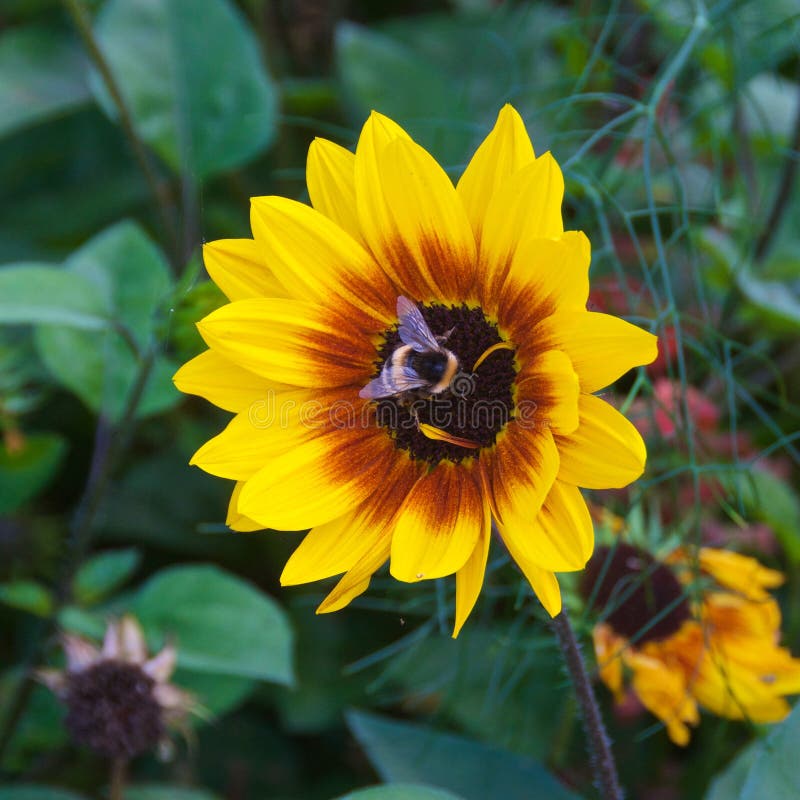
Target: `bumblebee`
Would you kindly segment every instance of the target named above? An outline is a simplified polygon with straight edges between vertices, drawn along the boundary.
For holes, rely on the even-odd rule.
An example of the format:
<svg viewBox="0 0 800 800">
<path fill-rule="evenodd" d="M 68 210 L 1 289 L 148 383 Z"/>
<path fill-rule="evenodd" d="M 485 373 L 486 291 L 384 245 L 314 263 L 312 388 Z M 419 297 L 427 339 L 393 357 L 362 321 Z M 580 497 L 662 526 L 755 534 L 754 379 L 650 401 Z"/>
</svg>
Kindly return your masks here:
<svg viewBox="0 0 800 800">
<path fill-rule="evenodd" d="M 431 331 L 417 306 L 406 297 L 400 296 L 397 301 L 397 314 L 399 322 L 398 334 L 402 343 L 392 353 L 383 366 L 379 375 L 360 390 L 359 397 L 366 399 L 379 399 L 391 397 L 406 399 L 413 397 L 439 395 L 448 389 L 459 370 L 459 362 L 457 356 L 443 345 L 451 331 L 436 337 Z"/>
</svg>

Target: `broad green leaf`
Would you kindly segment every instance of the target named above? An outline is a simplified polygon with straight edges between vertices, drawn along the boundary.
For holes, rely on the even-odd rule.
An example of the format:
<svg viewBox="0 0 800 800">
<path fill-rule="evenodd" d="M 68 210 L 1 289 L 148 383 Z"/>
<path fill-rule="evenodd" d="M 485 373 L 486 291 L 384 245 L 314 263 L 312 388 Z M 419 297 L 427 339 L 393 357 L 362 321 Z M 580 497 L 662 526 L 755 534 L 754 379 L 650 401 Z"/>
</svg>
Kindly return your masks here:
<svg viewBox="0 0 800 800">
<path fill-rule="evenodd" d="M 108 328 L 109 324 L 106 305 L 96 287 L 85 277 L 63 268 L 41 264 L 16 264 L 0 268 L 0 324 L 30 324 L 51 323 L 85 330 L 96 331 Z"/>
<path fill-rule="evenodd" d="M 257 682 L 251 678 L 214 673 L 201 672 L 178 668 L 170 682 L 193 693 L 203 710 L 210 715 L 211 721 L 241 705 L 257 686 Z"/>
<path fill-rule="evenodd" d="M 125 800 L 219 800 L 219 796 L 201 788 L 189 788 L 172 785 L 161 785 L 154 784 L 150 785 L 129 786 L 125 788 Z"/>
<path fill-rule="evenodd" d="M 0 788 L 0 800 L 86 800 L 86 796 L 77 794 L 66 790 L 44 785 L 23 784 L 18 784 L 13 786 L 4 788 Z"/>
<path fill-rule="evenodd" d="M 106 619 L 100 611 L 91 611 L 70 605 L 63 608 L 57 616 L 60 629 L 98 642 L 103 639 L 106 629 Z"/>
<path fill-rule="evenodd" d="M 77 572 L 73 581 L 73 594 L 78 602 L 90 605 L 98 601 L 118 588 L 128 580 L 138 568 L 141 561 L 141 552 L 134 547 L 104 552 L 94 556 L 85 562 Z"/>
<path fill-rule="evenodd" d="M 370 787 L 352 792 L 337 799 L 339 800 L 461 800 L 458 796 L 447 791 L 417 784 L 394 784 Z"/>
<path fill-rule="evenodd" d="M 560 100 L 558 79 L 564 79 L 563 68 L 553 57 L 553 35 L 570 22 L 561 10 L 549 4 L 540 3 L 511 8 L 507 5 L 485 13 L 462 15 L 434 13 L 392 20 L 377 30 L 344 22 L 337 27 L 335 43 L 336 63 L 344 97 L 353 112 L 353 121 L 359 125 L 372 108 L 397 120 L 444 164 L 463 164 L 494 122 L 502 104 L 513 97 L 514 106 L 527 118 L 537 152 L 547 150 L 548 119 L 535 117 L 546 104 Z"/>
<path fill-rule="evenodd" d="M 66 451 L 66 442 L 57 434 L 32 434 L 26 436 L 21 449 L 10 452 L 5 445 L 0 444 L 0 515 L 11 513 L 37 494 L 50 481 L 61 463 Z"/>
<path fill-rule="evenodd" d="M 758 470 L 750 470 L 746 472 L 736 473 L 734 477 L 728 481 L 733 499 L 740 497 L 748 513 L 757 519 L 766 522 L 775 532 L 789 557 L 796 563 L 800 560 L 800 500 L 791 487 L 775 475 Z"/>
<path fill-rule="evenodd" d="M 790 715 L 781 723 L 771 728 L 768 734 L 745 749 L 713 782 L 704 800 L 795 800 L 800 794 L 800 774 L 797 768 L 797 754 L 800 747 L 800 706 L 796 706 Z"/>
<path fill-rule="evenodd" d="M 800 750 L 800 707 L 795 707 L 791 714 L 781 723 L 775 726 L 759 744 L 751 767 L 737 800 L 796 800 L 800 795 L 800 770 L 798 772 L 797 755 Z"/>
<path fill-rule="evenodd" d="M 19 579 L 15 581 L 0 584 L 0 603 L 25 611 L 35 615 L 44 617 L 49 615 L 53 608 L 53 600 L 51 594 L 46 588 L 36 581 Z"/>
<path fill-rule="evenodd" d="M 501 797 L 505 800 L 527 800 L 531 797 L 546 797 L 550 800 L 576 800 L 577 795 L 565 788 L 538 762 L 458 736 L 439 732 L 426 726 L 404 722 L 361 712 L 352 712 L 347 715 L 349 727 L 383 780 L 387 782 L 422 782 L 457 793 L 467 800 L 484 800 L 489 797 Z"/>
<path fill-rule="evenodd" d="M 141 365 L 141 357 L 134 354 L 133 348 L 142 350 L 150 345 L 158 319 L 157 313 L 171 290 L 168 266 L 162 253 L 135 223 L 123 221 L 98 234 L 72 255 L 65 264 L 65 270 L 91 285 L 104 302 L 107 314 L 114 320 L 117 330 L 108 330 L 99 335 L 52 326 L 40 326 L 35 337 L 42 361 L 60 382 L 79 397 L 95 412 L 103 411 L 113 422 L 120 418 L 135 382 Z M 172 407 L 181 398 L 170 379 L 177 367 L 164 357 L 157 356 L 138 409 L 140 417 Z"/>
<path fill-rule="evenodd" d="M 262 62 L 256 39 L 238 10 L 227 0 L 109 0 L 99 13 L 94 31 L 130 108 L 139 134 L 174 170 L 199 180 L 242 164 L 262 151 L 271 141 L 275 132 L 277 108 L 276 89 Z M 108 114 L 115 117 L 115 110 L 97 75 L 92 79 L 92 88 Z"/>
<path fill-rule="evenodd" d="M 39 28 L 17 28 L 9 27 L 0 37 L 0 137 L 35 123 L 78 107 L 88 101 L 90 96 L 85 77 L 86 68 L 80 47 L 70 38 L 56 31 Z"/>
<path fill-rule="evenodd" d="M 149 631 L 174 636 L 179 653 L 178 665 L 187 670 L 260 679 L 288 685 L 293 684 L 292 646 L 293 636 L 286 615 L 277 603 L 250 584 L 213 566 L 181 566 L 161 571 L 145 584 L 135 599 L 132 610 Z"/>
<path fill-rule="evenodd" d="M 740 791 L 744 784 L 760 746 L 760 742 L 754 742 L 743 751 L 720 773 L 714 778 L 704 800 L 735 800 L 739 797 Z"/>
</svg>

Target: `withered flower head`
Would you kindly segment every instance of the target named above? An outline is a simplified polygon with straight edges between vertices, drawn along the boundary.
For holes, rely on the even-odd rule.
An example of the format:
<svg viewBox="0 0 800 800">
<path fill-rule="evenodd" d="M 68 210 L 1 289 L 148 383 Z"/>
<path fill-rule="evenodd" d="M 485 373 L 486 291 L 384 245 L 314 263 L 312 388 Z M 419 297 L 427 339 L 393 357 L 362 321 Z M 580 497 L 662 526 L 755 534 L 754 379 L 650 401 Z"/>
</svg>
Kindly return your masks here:
<svg viewBox="0 0 800 800">
<path fill-rule="evenodd" d="M 176 666 L 177 650 L 170 643 L 149 659 L 142 630 L 134 617 L 127 615 L 108 624 L 101 650 L 83 638 L 68 634 L 61 636 L 67 664 L 64 670 L 45 669 L 38 672 L 39 679 L 55 693 L 67 708 L 65 725 L 73 741 L 84 746 L 105 757 L 129 759 L 157 747 L 160 753 L 169 752 L 169 728 L 180 728 L 186 717 L 196 707 L 192 695 L 168 682 Z"/>
</svg>

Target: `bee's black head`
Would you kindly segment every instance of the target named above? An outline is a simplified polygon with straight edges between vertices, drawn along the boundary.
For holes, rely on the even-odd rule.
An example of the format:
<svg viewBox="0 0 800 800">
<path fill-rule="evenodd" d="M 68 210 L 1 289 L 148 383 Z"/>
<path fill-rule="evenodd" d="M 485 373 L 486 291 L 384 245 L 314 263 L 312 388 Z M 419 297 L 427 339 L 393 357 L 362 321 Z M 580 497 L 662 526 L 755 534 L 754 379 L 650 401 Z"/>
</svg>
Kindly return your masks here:
<svg viewBox="0 0 800 800">
<path fill-rule="evenodd" d="M 448 364 L 448 356 L 440 352 L 429 352 L 419 353 L 415 351 L 411 354 L 409 361 L 411 368 L 421 377 L 433 384 L 438 383 L 444 375 Z"/>
</svg>

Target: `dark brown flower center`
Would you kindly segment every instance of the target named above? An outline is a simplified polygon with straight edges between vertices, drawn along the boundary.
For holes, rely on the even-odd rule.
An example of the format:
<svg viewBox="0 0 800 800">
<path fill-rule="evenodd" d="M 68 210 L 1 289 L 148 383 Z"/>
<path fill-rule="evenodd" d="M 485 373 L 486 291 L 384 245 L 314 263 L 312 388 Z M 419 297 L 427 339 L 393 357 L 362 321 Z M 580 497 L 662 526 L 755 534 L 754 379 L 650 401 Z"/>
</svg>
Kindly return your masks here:
<svg viewBox="0 0 800 800">
<path fill-rule="evenodd" d="M 596 549 L 583 574 L 581 582 L 582 595 L 601 613 L 603 619 L 618 633 L 638 643 L 661 640 L 674 634 L 691 615 L 683 587 L 669 567 L 657 561 L 643 549 L 619 542 L 614 548 L 600 547 Z"/>
<path fill-rule="evenodd" d="M 104 660 L 82 671 L 69 674 L 66 701 L 67 708 L 66 727 L 75 742 L 86 746 L 101 755 L 112 758 L 130 758 L 155 747 L 164 733 L 162 710 L 153 694 L 155 683 L 139 666 L 113 660 Z"/>
<path fill-rule="evenodd" d="M 514 409 L 513 386 L 516 375 L 513 350 L 500 349 L 492 353 L 473 371 L 473 366 L 489 347 L 503 341 L 496 325 L 488 320 L 480 308 L 430 304 L 420 306 L 421 313 L 434 336 L 447 336 L 441 344 L 458 358 L 459 369 L 446 390 L 434 395 L 422 389 L 378 401 L 376 412 L 377 422 L 388 430 L 398 448 L 408 451 L 412 458 L 434 464 L 444 460 L 456 462 L 475 457 L 481 448 L 493 445 L 497 436 L 513 416 Z M 439 355 L 412 353 L 408 365 L 433 385 L 445 368 Z M 396 326 L 385 331 L 383 343 L 379 350 L 374 377 L 379 375 L 387 361 L 402 344 Z M 421 424 L 432 426 L 450 435 L 473 443 L 477 446 L 472 448 L 429 438 L 419 430 Z"/>
</svg>

